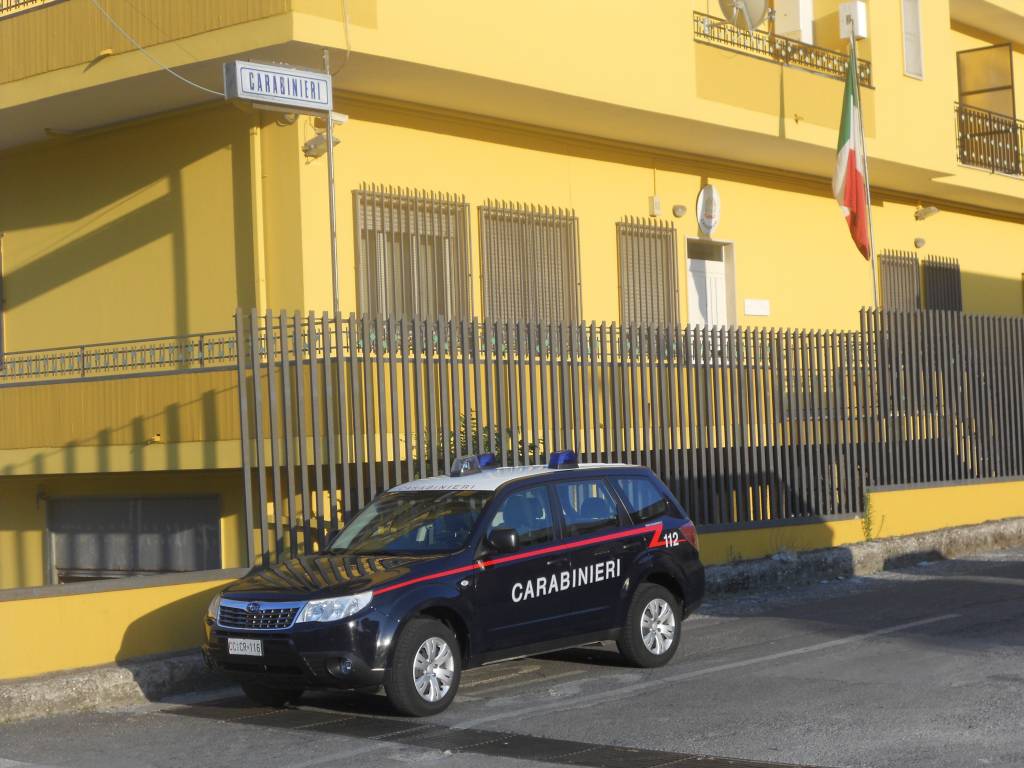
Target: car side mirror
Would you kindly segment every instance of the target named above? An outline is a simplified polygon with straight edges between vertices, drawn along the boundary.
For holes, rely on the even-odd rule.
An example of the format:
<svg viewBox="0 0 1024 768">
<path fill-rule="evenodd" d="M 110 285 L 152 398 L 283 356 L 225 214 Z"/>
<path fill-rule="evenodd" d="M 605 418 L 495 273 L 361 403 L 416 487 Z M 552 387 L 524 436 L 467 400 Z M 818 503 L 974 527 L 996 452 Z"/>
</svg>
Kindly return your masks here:
<svg viewBox="0 0 1024 768">
<path fill-rule="evenodd" d="M 518 534 L 516 530 L 509 528 L 497 528 L 490 533 L 487 539 L 488 545 L 495 551 L 500 554 L 507 554 L 512 553 L 518 550 L 519 546 Z"/>
</svg>

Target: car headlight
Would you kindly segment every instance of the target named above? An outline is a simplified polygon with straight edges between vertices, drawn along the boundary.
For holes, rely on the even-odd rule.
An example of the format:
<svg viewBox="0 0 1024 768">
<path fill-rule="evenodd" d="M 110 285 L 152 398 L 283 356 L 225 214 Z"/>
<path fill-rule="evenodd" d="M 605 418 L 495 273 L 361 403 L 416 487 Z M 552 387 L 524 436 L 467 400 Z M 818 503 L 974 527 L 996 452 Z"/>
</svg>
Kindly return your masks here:
<svg viewBox="0 0 1024 768">
<path fill-rule="evenodd" d="M 296 622 L 323 622 L 336 621 L 355 614 L 370 604 L 373 592 L 371 591 L 348 596 L 309 601 L 302 610 Z"/>
<path fill-rule="evenodd" d="M 218 594 L 213 597 L 210 603 L 207 612 L 208 618 L 215 620 L 218 618 L 219 609 L 222 595 Z"/>
</svg>

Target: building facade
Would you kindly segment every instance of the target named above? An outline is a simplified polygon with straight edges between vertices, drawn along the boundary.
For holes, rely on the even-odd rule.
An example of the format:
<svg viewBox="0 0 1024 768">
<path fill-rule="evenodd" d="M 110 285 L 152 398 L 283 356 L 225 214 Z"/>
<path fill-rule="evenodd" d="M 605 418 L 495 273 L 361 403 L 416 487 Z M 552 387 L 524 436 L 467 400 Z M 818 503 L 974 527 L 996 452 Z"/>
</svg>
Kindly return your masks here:
<svg viewBox="0 0 1024 768">
<path fill-rule="evenodd" d="M 848 49 L 839 35 L 839 0 L 775 1 L 776 19 L 753 34 L 725 25 L 715 3 L 661 0 L 636 8 L 613 2 L 417 3 L 388 0 L 1 0 L 0 22 L 0 589 L 135 572 L 228 567 L 244 561 L 238 390 L 232 346 L 235 310 L 322 312 L 333 305 L 324 119 L 263 109 L 223 98 L 223 65 L 238 58 L 318 69 L 329 50 L 337 110 L 349 118 L 334 128 L 340 311 L 359 316 L 854 330 L 873 301 L 872 267 L 858 255 L 832 197 L 831 182 Z M 1024 13 L 1014 0 L 870 0 L 868 37 L 860 43 L 862 94 L 882 306 L 1004 316 L 1024 315 L 1024 141 L 1012 73 L 1023 65 Z M 74 536 L 102 538 L 104 524 L 139 543 L 133 556 L 68 555 Z M 697 227 L 697 195 L 708 184 L 718 191 L 721 219 L 710 234 Z M 165 521 L 193 515 L 168 533 Z"/>
</svg>

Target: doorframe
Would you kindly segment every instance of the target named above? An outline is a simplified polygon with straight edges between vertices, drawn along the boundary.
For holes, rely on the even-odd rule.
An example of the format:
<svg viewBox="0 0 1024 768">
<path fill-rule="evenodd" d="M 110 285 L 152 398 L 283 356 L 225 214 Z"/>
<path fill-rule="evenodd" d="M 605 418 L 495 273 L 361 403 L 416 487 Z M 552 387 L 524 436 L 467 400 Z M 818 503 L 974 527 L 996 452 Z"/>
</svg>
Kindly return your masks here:
<svg viewBox="0 0 1024 768">
<path fill-rule="evenodd" d="M 680 307 L 682 317 L 689 319 L 689 245 L 691 241 L 713 245 L 722 247 L 725 267 L 727 314 L 727 326 L 738 326 L 738 316 L 735 261 L 735 241 L 729 240 L 719 240 L 708 237 L 686 236 L 683 257 L 683 267 L 687 282 L 686 303 L 684 307 Z"/>
</svg>

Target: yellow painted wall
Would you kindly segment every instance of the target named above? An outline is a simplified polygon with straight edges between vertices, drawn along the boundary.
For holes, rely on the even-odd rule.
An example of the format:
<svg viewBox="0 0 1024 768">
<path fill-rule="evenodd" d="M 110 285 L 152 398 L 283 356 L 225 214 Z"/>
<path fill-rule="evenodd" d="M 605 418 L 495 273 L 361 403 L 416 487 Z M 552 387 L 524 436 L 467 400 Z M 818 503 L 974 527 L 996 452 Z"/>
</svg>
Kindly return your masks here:
<svg viewBox="0 0 1024 768">
<path fill-rule="evenodd" d="M 0 602 L 0 624 L 9 629 L 0 634 L 0 680 L 32 676 L 60 670 L 99 665 L 146 655 L 194 648 L 202 641 L 202 618 L 215 590 L 227 582 L 218 580 L 201 583 L 143 588 L 89 594 Z"/>
<path fill-rule="evenodd" d="M 658 191 L 666 220 L 674 203 L 686 205 L 690 211 L 676 222 L 680 240 L 680 275 L 685 278 L 684 239 L 699 236 L 693 211 L 695 197 L 703 182 L 715 183 L 722 197 L 722 221 L 713 238 L 735 244 L 737 320 L 743 324 L 821 328 L 857 328 L 859 307 L 871 304 L 871 275 L 868 265 L 856 252 L 827 185 L 779 175 L 773 177 L 664 153 L 653 157 L 638 148 L 600 144 L 583 139 L 525 130 L 452 114 L 416 112 L 352 97 L 345 104 L 353 119 L 342 129 L 343 142 L 337 161 L 344 310 L 357 308 L 351 192 L 364 182 L 464 194 L 472 206 L 471 237 L 479 259 L 477 205 L 496 199 L 573 208 L 580 220 L 584 320 L 618 320 L 617 261 L 614 224 L 624 216 L 646 216 L 649 195 Z M 1021 281 L 1024 264 L 1024 228 L 1018 223 L 948 211 L 921 223 L 914 220 L 914 203 L 875 195 L 876 247 L 912 250 L 914 238 L 925 237 L 927 245 L 923 252 L 959 258 L 964 274 L 965 311 L 1017 315 L 1023 312 Z M 767 298 L 771 303 L 770 317 L 744 317 L 742 309 L 745 298 Z M 308 306 L 329 304 L 329 280 L 306 289 Z M 311 251 L 327 275 L 326 228 L 320 227 L 324 245 Z M 681 285 L 682 318 L 687 318 L 685 285 Z M 979 247 L 979 243 L 999 243 L 999 247 Z"/>
<path fill-rule="evenodd" d="M 0 478 L 0 589 L 40 586 L 45 583 L 44 566 L 44 536 L 47 499 L 65 497 L 114 497 L 216 495 L 220 498 L 221 519 L 222 565 L 227 568 L 239 567 L 245 563 L 244 513 L 240 469 L 220 472 L 168 472 L 126 473 L 113 478 L 108 475 Z"/>
<path fill-rule="evenodd" d="M 1024 516 L 1024 481 L 992 482 L 885 491 L 873 491 L 869 494 L 871 512 L 866 521 L 859 518 L 803 525 L 790 525 L 773 528 L 707 533 L 700 536 L 701 559 L 707 566 L 768 556 L 784 550 L 800 551 L 853 544 L 865 541 L 868 527 L 871 539 L 883 539 Z"/>
<path fill-rule="evenodd" d="M 6 350 L 10 351 L 231 329 L 235 306 L 253 306 L 252 223 L 248 129 L 254 116 L 229 106 L 218 106 L 80 137 L 55 140 L 0 154 L 0 231 L 4 233 L 3 253 Z"/>
</svg>

